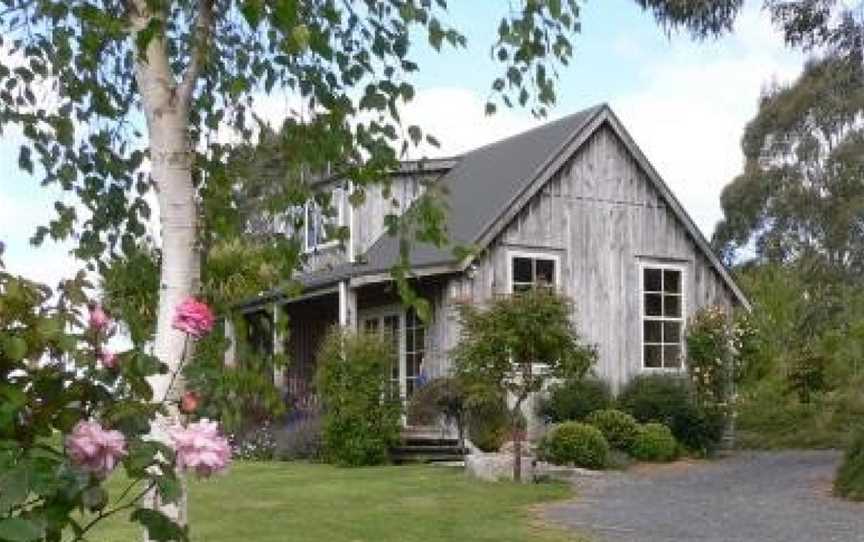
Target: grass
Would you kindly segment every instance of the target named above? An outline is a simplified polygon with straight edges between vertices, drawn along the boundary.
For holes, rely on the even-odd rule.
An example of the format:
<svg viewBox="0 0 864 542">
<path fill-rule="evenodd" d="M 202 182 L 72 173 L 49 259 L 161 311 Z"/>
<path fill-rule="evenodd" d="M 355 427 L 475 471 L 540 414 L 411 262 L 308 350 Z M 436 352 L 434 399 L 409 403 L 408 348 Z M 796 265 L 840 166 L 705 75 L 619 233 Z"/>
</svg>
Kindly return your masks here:
<svg viewBox="0 0 864 542">
<path fill-rule="evenodd" d="M 794 397 L 767 386 L 745 393 L 738 399 L 736 440 L 739 447 L 749 449 L 774 449 L 803 448 L 808 449 L 845 448 L 849 445 L 852 432 L 864 415 L 864 400 L 857 389 L 816 395 L 810 404 L 802 404 Z"/>
<path fill-rule="evenodd" d="M 190 483 L 190 513 L 193 542 L 247 541 L 262 542 L 314 541 L 345 542 L 481 541 L 512 542 L 523 541 L 560 542 L 577 540 L 563 531 L 543 525 L 531 515 L 531 505 L 567 498 L 572 494 L 564 484 L 517 485 L 512 483 L 489 483 L 470 480 L 459 470 L 441 467 L 419 466 L 343 469 L 322 465 L 274 462 L 270 463 L 236 463 L 227 476 Z M 120 514 L 98 526 L 90 540 L 94 542 L 129 542 L 140 538 L 138 528 Z M 113 480 L 109 487 L 116 492 L 121 486 L 121 480 Z"/>
</svg>

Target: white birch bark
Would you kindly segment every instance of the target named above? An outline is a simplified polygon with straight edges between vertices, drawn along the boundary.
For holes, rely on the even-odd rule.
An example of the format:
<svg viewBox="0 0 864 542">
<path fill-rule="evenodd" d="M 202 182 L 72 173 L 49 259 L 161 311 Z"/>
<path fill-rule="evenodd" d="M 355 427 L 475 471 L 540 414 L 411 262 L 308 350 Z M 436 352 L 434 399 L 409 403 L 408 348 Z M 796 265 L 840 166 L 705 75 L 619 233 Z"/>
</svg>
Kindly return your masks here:
<svg viewBox="0 0 864 542">
<path fill-rule="evenodd" d="M 156 402 L 166 397 L 174 372 L 178 371 L 182 356 L 191 354 L 191 343 L 187 344 L 185 335 L 171 327 L 175 308 L 187 297 L 197 292 L 200 279 L 200 259 L 197 243 L 197 214 L 196 193 L 192 181 L 193 154 L 189 138 L 189 105 L 193 89 L 199 73 L 202 53 L 196 52 L 179 85 L 170 68 L 166 40 L 156 35 L 148 44 L 146 51 L 137 58 L 135 74 L 147 123 L 152 177 L 155 185 L 160 214 L 162 254 L 157 326 L 154 343 L 154 354 L 170 368 L 169 374 L 154 376 L 150 381 Z M 180 420 L 176 402 L 183 390 L 183 379 L 179 376 L 174 381 L 169 398 L 169 416 L 156 420 L 153 430 L 154 437 L 166 439 L 166 428 Z M 161 504 L 155 491 L 146 498 L 145 505 L 157 509 L 181 525 L 187 522 L 185 482 L 183 496 L 177 504 L 169 505 Z M 146 0 L 135 0 L 130 15 L 134 36 L 146 28 L 152 17 L 165 17 L 162 13 L 151 13 Z M 209 27 L 202 33 L 200 29 L 210 24 L 211 0 L 201 0 L 199 4 L 198 27 L 196 49 L 203 47 Z"/>
</svg>

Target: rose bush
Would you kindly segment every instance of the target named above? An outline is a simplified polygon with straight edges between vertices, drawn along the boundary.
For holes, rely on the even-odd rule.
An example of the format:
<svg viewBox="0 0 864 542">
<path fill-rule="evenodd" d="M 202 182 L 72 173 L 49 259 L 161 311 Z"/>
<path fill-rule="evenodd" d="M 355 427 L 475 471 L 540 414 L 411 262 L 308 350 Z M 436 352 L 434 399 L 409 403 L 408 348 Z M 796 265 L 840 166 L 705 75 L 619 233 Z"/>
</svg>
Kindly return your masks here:
<svg viewBox="0 0 864 542">
<path fill-rule="evenodd" d="M 151 540 L 188 540 L 188 532 L 159 511 L 140 507 L 143 495 L 156 490 L 162 503 L 174 503 L 183 496 L 178 471 L 184 470 L 207 476 L 226 468 L 231 453 L 215 422 L 203 421 L 170 428 L 170 438 L 165 442 L 151 438 L 151 424 L 157 415 L 170 415 L 178 405 L 166 404 L 164 398 L 154 398 L 147 377 L 168 372 L 165 365 L 139 348 L 116 354 L 104 346 L 116 329 L 110 314 L 99 304 L 88 302 L 86 292 L 90 287 L 82 275 L 62 284 L 56 293 L 46 287 L 5 272 L 0 263 L 0 541 L 83 541 L 102 519 L 124 512 L 147 529 Z M 201 301 L 189 300 L 178 307 L 175 324 L 193 339 L 201 338 L 213 325 L 213 314 Z M 115 469 L 122 467 L 131 484 L 116 495 L 110 495 L 103 482 Z"/>
</svg>

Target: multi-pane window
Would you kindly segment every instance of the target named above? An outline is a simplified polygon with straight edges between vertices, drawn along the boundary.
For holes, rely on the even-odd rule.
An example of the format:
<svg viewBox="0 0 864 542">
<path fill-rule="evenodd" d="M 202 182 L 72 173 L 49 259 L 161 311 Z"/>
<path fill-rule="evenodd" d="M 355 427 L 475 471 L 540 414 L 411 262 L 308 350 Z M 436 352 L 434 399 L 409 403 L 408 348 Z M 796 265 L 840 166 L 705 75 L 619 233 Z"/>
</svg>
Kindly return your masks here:
<svg viewBox="0 0 864 542">
<path fill-rule="evenodd" d="M 401 397 L 410 398 L 417 387 L 422 372 L 425 355 L 426 330 L 424 324 L 413 309 L 404 312 L 404 320 L 398 312 L 389 313 L 381 316 L 371 316 L 363 319 L 363 329 L 368 333 L 379 334 L 391 345 L 393 356 L 393 363 L 390 374 L 392 398 L 397 398 Z M 404 351 L 402 341 L 402 334 L 404 326 Z"/>
<path fill-rule="evenodd" d="M 405 363 L 406 397 L 410 398 L 414 392 L 417 386 L 417 382 L 421 375 L 425 352 L 425 327 L 422 320 L 418 317 L 414 309 L 409 309 L 406 314 L 406 319 L 405 330 L 406 334 Z"/>
<path fill-rule="evenodd" d="M 342 212 L 343 204 L 342 199 L 343 192 L 341 188 L 332 190 L 329 208 L 322 207 L 320 203 L 312 199 L 305 205 L 305 246 L 307 251 L 312 251 L 336 244 L 336 240 L 332 238 L 332 232 L 342 224 Z"/>
<path fill-rule="evenodd" d="M 556 283 L 556 268 L 557 260 L 553 258 L 538 256 L 511 255 L 511 292 L 518 292 L 526 291 L 538 286 L 554 287 Z"/>
<path fill-rule="evenodd" d="M 391 372 L 391 387 L 394 399 L 401 396 L 400 385 L 400 351 L 400 331 L 401 323 L 398 315 L 388 315 L 383 318 L 384 331 L 386 339 L 390 341 L 393 354 Z"/>
<path fill-rule="evenodd" d="M 662 266 L 647 266 L 642 268 L 643 344 L 643 366 L 648 369 L 678 369 L 682 368 L 683 332 L 685 318 L 684 309 L 683 285 L 684 275 L 681 268 Z"/>
</svg>

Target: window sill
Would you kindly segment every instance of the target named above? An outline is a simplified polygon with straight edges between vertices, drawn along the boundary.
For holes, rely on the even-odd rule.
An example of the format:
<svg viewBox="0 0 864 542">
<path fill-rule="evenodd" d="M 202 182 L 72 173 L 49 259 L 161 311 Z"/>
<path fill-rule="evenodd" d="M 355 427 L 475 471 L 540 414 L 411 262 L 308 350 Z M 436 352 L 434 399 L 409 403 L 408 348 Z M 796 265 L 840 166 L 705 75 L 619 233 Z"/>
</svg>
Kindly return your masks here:
<svg viewBox="0 0 864 542">
<path fill-rule="evenodd" d="M 341 243 L 338 241 L 331 241 L 317 246 L 304 249 L 303 254 L 315 254 L 323 252 L 329 252 L 339 247 Z"/>
<path fill-rule="evenodd" d="M 655 367 L 645 367 L 641 367 L 641 371 L 645 373 L 668 373 L 672 374 L 679 373 L 686 373 L 686 367 L 671 368 Z"/>
</svg>

